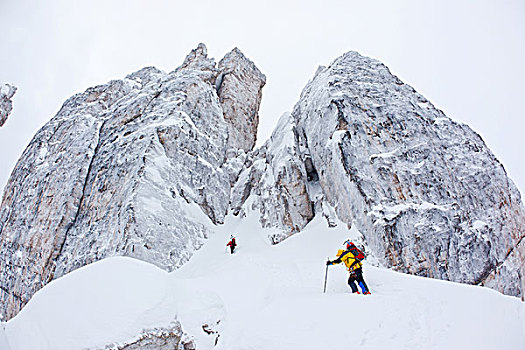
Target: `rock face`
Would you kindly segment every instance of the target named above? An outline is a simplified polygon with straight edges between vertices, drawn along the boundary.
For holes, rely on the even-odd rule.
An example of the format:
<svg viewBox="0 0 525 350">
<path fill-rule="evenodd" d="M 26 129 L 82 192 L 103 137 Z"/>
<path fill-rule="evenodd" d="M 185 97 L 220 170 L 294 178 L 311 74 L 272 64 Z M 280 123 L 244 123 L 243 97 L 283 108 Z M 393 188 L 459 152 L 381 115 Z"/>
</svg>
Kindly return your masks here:
<svg viewBox="0 0 525 350">
<path fill-rule="evenodd" d="M 228 121 L 229 131 L 229 136 L 228 143 L 231 147 L 238 148 L 248 151 L 252 150 L 255 144 L 259 119 L 258 112 L 262 96 L 262 88 L 265 84 L 266 78 L 255 66 L 252 62 L 247 61 L 241 51 L 236 48 L 229 53 L 219 62 L 218 67 L 221 73 L 217 78 L 216 85 L 218 96 L 224 112 L 224 118 Z"/>
<path fill-rule="evenodd" d="M 519 193 L 502 166 L 477 134 L 467 126 L 454 122 L 413 89 L 398 79 L 380 62 L 349 52 L 336 60 L 328 67 L 320 67 L 303 92 L 290 117 L 283 116 L 268 143 L 247 155 L 244 169 L 232 193 L 232 212 L 245 215 L 249 212 L 257 212 L 264 227 L 276 226 L 284 228 L 289 234 L 299 230 L 316 214 L 323 214 L 331 225 L 335 215 L 349 226 L 354 225 L 365 235 L 369 248 L 383 265 L 406 273 L 465 283 L 484 285 L 510 295 L 523 296 L 525 285 L 525 212 Z M 277 242 L 288 235 L 271 238 Z"/>
<path fill-rule="evenodd" d="M 10 84 L 5 83 L 0 85 L 0 127 L 4 125 L 5 122 L 10 114 L 12 110 L 12 102 L 11 100 L 16 92 L 17 88 Z"/>
<path fill-rule="evenodd" d="M 122 79 L 89 89 L 68 99 L 54 118 L 38 132 L 19 160 L 6 187 L 0 212 L 0 301 L 3 320 L 14 316 L 36 291 L 51 280 L 81 266 L 108 256 L 127 255 L 151 262 L 169 271 L 185 263 L 207 236 L 207 228 L 201 223 L 207 215 L 214 224 L 222 223 L 228 209 L 231 183 L 238 175 L 236 164 L 227 161 L 227 154 L 244 153 L 229 136 L 232 118 L 227 116 L 230 110 L 251 112 L 246 114 L 236 112 L 235 123 L 253 123 L 258 111 L 250 111 L 250 106 L 257 107 L 261 92 L 253 89 L 252 82 L 238 84 L 249 88 L 230 93 L 224 110 L 215 83 L 219 75 L 235 76 L 230 81 L 240 81 L 245 77 L 262 79 L 256 84 L 261 90 L 265 77 L 236 49 L 229 55 L 224 70 L 207 56 L 206 47 L 202 44 L 189 54 L 182 66 L 168 74 L 151 67 L 143 69 Z M 234 140 L 255 140 L 255 134 L 243 136 L 239 131 Z M 226 79 L 224 91 L 229 91 L 231 84 Z M 251 92 L 254 97 L 244 99 Z"/>
<path fill-rule="evenodd" d="M 519 193 L 502 166 L 486 146 L 480 136 L 466 126 L 452 121 L 426 99 L 389 72 L 388 68 L 379 62 L 362 56 L 354 52 L 349 52 L 336 60 L 327 68 L 321 67 L 304 90 L 292 114 L 296 124 L 301 146 L 310 154 L 325 200 L 334 207 L 339 218 L 350 225 L 355 220 L 359 230 L 364 233 L 370 247 L 385 265 L 400 271 L 418 275 L 466 283 L 487 285 L 506 294 L 522 296 L 525 284 L 525 241 L 525 214 Z"/>
<path fill-rule="evenodd" d="M 277 126 L 270 139 L 259 149 L 249 154 L 245 163 L 245 167 L 232 191 L 232 214 L 245 216 L 247 212 L 254 211 L 260 214 L 260 221 L 263 227 L 279 227 L 285 229 L 281 235 L 271 237 L 273 242 L 277 243 L 292 233 L 300 231 L 314 216 L 314 206 L 308 190 L 309 182 L 317 180 L 316 174 L 308 173 L 298 144 L 299 140 L 295 124 L 288 112 L 281 117 Z"/>
<path fill-rule="evenodd" d="M 200 44 L 173 73 L 165 73 L 151 67 L 76 95 L 67 100 L 58 114 L 37 133 L 17 164 L 6 187 L 0 212 L 0 309 L 3 320 L 13 317 L 35 292 L 51 280 L 86 264 L 109 256 L 124 255 L 139 258 L 170 271 L 184 264 L 207 237 L 211 224 L 222 224 L 227 213 L 259 216 L 262 226 L 282 229 L 270 237 L 275 244 L 301 229 L 316 215 L 324 215 L 332 226 L 336 217 L 364 233 L 369 248 L 383 265 L 402 272 L 460 282 L 485 285 L 511 295 L 524 296 L 525 280 L 525 211 L 518 191 L 480 136 L 464 125 L 455 123 L 409 86 L 400 81 L 381 63 L 350 51 L 326 67 L 320 67 L 303 92 L 292 113 L 283 115 L 269 141 L 254 151 L 264 75 L 236 48 L 217 63 L 207 56 L 206 46 Z"/>
</svg>

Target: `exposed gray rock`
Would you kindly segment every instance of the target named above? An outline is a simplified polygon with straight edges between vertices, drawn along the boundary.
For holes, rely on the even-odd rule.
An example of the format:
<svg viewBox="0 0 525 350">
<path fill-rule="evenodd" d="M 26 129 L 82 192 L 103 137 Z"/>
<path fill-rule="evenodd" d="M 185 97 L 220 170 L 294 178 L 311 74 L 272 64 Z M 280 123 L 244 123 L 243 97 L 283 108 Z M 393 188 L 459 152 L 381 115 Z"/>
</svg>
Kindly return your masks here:
<svg viewBox="0 0 525 350">
<path fill-rule="evenodd" d="M 0 214 L 0 287 L 1 313 L 4 319 L 12 317 L 29 298 L 49 280 L 57 257 L 64 243 L 66 234 L 75 221 L 79 206 L 84 194 L 85 180 L 90 170 L 90 165 L 98 144 L 100 126 L 108 105 L 112 105 L 130 91 L 131 85 L 123 81 L 115 82 L 89 89 L 84 93 L 75 95 L 64 104 L 60 112 L 37 133 L 20 158 L 5 188 Z"/>
<path fill-rule="evenodd" d="M 303 92 L 293 112 L 301 144 L 311 155 L 313 165 L 317 171 L 325 200 L 334 207 L 339 218 L 350 225 L 354 220 L 367 239 L 369 245 L 384 264 L 397 270 L 423 276 L 473 284 L 485 284 L 506 294 L 522 296 L 525 281 L 524 252 L 525 219 L 524 210 L 519 193 L 500 163 L 489 150 L 479 135 L 466 126 L 452 121 L 426 99 L 396 77 L 381 63 L 352 51 L 335 60 L 328 68 L 321 67 Z"/>
<path fill-rule="evenodd" d="M 209 223 L 222 224 L 229 209 L 236 215 L 258 214 L 263 227 L 280 227 L 283 232 L 270 237 L 276 243 L 304 227 L 316 213 L 326 217 L 330 226 L 335 224 L 335 216 L 364 233 L 369 248 L 384 265 L 403 272 L 466 283 L 485 285 L 511 295 L 523 296 L 525 279 L 525 215 L 519 192 L 479 135 L 464 125 L 455 123 L 409 86 L 400 81 L 381 63 L 349 51 L 326 68 L 321 66 L 303 92 L 291 115 L 283 115 L 269 141 L 253 152 L 264 76 L 236 48 L 216 65 L 201 43 L 176 70 L 168 74 L 151 67 L 76 95 L 67 101 L 57 115 L 37 133 L 17 164 L 6 187 L 0 212 L 0 319 L 12 318 L 36 291 L 52 279 L 91 262 L 113 255 L 134 256 L 170 271 L 185 263 L 208 235 Z"/>
<path fill-rule="evenodd" d="M 185 71 L 187 73 L 191 72 L 191 74 L 198 75 L 201 80 L 214 84 L 219 73 L 214 59 L 207 56 L 207 50 L 206 46 L 201 42 L 196 49 L 194 49 L 188 54 L 183 63 L 180 67 L 176 69 L 176 72 Z"/>
<path fill-rule="evenodd" d="M 214 224 L 222 223 L 228 210 L 231 184 L 240 171 L 230 162 L 226 162 L 228 152 L 238 153 L 229 142 L 229 126 L 215 86 L 215 80 L 220 71 L 207 56 L 205 46 L 200 44 L 173 73 L 164 73 L 150 66 L 126 77 L 88 90 L 69 99 L 54 118 L 38 132 L 19 160 L 7 185 L 0 212 L 0 301 L 2 318 L 7 319 L 15 315 L 36 291 L 51 280 L 77 268 L 108 256 L 125 255 L 142 259 L 170 271 L 182 265 L 202 244 L 208 233 L 203 221 L 207 215 Z M 233 66 L 250 65 L 249 61 L 237 52 L 230 58 Z M 255 101 L 261 92 L 245 90 L 243 96 L 252 92 L 257 96 L 248 100 Z M 255 139 L 255 134 L 242 138 Z M 194 208 L 200 208 L 203 214 L 199 214 Z"/>
<path fill-rule="evenodd" d="M 259 119 L 258 112 L 262 96 L 262 89 L 266 82 L 266 78 L 252 62 L 245 58 L 241 51 L 235 48 L 220 61 L 218 66 L 220 73 L 216 82 L 218 96 L 224 112 L 224 117 L 229 125 L 229 138 L 228 142 L 230 147 L 243 149 L 245 152 L 252 150 L 255 144 Z"/>
<path fill-rule="evenodd" d="M 318 179 L 307 171 L 299 150 L 298 137 L 295 125 L 289 113 L 282 116 L 270 139 L 259 149 L 250 154 L 246 166 L 232 191 L 232 211 L 234 215 L 240 214 L 244 217 L 248 212 L 255 211 L 260 213 L 260 222 L 263 227 L 274 227 L 283 228 L 284 232 L 280 235 L 271 237 L 273 242 L 277 243 L 292 233 L 300 231 L 314 216 L 313 204 L 307 189 L 309 180 L 314 182 Z"/>
<path fill-rule="evenodd" d="M 195 350 L 195 343 L 188 335 L 183 332 L 179 322 L 175 321 L 166 327 L 161 327 L 145 330 L 135 338 L 124 342 L 109 344 L 98 350 L 175 350 Z"/>
<path fill-rule="evenodd" d="M 10 84 L 5 83 L 0 85 L 0 127 L 4 125 L 12 110 L 12 99 L 18 88 Z"/>
</svg>

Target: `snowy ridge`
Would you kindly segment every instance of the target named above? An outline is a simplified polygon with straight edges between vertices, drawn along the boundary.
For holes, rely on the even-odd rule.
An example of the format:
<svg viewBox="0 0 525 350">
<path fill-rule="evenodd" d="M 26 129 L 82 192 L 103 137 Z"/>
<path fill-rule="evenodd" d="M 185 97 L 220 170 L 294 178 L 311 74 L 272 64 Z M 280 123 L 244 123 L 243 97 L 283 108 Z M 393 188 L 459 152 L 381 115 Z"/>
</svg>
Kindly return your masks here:
<svg viewBox="0 0 525 350">
<path fill-rule="evenodd" d="M 525 343 L 525 306 L 519 299 L 502 295 L 489 289 L 411 276 L 372 266 L 365 260 L 365 278 L 372 291 L 370 296 L 352 295 L 346 283 L 347 273 L 342 266 L 331 266 L 328 271 L 327 292 L 322 294 L 326 257 L 333 257 L 345 238 L 357 238 L 361 234 L 354 229 L 348 231 L 341 222 L 336 228 L 329 228 L 321 217 L 317 218 L 304 230 L 278 245 L 271 246 L 266 238 L 270 232 L 261 229 L 256 216 L 241 219 L 229 217 L 223 227 L 217 227 L 205 245 L 181 268 L 171 273 L 167 273 L 150 264 L 122 257 L 109 258 L 79 269 L 51 283 L 39 291 L 19 315 L 0 327 L 0 344 L 9 344 L 2 350 L 99 349 L 111 344 L 129 344 L 147 329 L 160 329 L 179 322 L 187 344 L 194 343 L 196 349 L 283 349 L 340 349 L 342 340 L 362 349 L 406 348 L 443 349 L 521 349 Z M 239 248 L 233 256 L 225 252 L 225 245 L 231 232 L 237 233 Z M 159 346 L 155 349 L 166 349 L 170 347 Z"/>
</svg>

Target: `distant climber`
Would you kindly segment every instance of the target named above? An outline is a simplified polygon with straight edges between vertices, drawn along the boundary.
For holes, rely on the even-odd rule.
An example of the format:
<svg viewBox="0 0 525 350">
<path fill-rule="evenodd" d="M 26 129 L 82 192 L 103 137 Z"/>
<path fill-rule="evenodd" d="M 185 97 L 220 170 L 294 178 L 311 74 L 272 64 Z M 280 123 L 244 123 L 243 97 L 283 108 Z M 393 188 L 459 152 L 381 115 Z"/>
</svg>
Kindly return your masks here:
<svg viewBox="0 0 525 350">
<path fill-rule="evenodd" d="M 344 262 L 350 274 L 349 276 L 348 283 L 353 293 L 360 294 L 357 287 L 355 283 L 356 281 L 361 288 L 363 294 L 371 294 L 363 278 L 362 265 L 361 259 L 362 261 L 365 257 L 364 253 L 355 246 L 355 244 L 348 240 L 343 243 L 345 248 L 345 249 L 338 250 L 337 259 L 332 261 L 328 260 L 326 263 L 327 266 Z"/>
<path fill-rule="evenodd" d="M 231 234 L 230 240 L 227 245 L 228 246 L 230 247 L 231 253 L 232 254 L 233 254 L 236 247 L 237 246 L 235 237 L 232 235 Z"/>
</svg>

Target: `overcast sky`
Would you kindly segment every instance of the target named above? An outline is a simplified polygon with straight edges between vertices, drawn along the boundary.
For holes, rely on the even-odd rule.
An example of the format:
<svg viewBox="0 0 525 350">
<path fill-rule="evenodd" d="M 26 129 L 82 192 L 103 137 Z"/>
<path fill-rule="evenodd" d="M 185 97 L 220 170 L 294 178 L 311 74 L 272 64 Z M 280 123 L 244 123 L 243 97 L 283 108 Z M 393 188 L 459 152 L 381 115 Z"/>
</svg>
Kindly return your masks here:
<svg viewBox="0 0 525 350">
<path fill-rule="evenodd" d="M 292 109 L 305 85 L 319 65 L 326 65 L 345 52 L 354 50 L 383 62 L 406 83 L 410 84 L 454 120 L 466 123 L 480 134 L 505 167 L 519 188 L 525 189 L 525 165 L 522 153 L 525 148 L 523 104 L 525 97 L 525 1 L 424 1 L 420 0 L 350 1 L 325 0 L 317 1 L 173 1 L 48 0 L 44 1 L 0 0 L 0 82 L 10 82 L 20 88 L 15 96 L 13 113 L 0 131 L 0 189 L 4 186 L 18 158 L 37 130 L 53 116 L 68 97 L 89 87 L 122 77 L 145 66 L 154 66 L 168 72 L 180 65 L 188 52 L 202 42 L 207 45 L 209 55 L 218 60 L 234 47 L 239 47 L 267 76 L 260 112 L 259 143 L 267 139 L 281 114 Z"/>
</svg>

